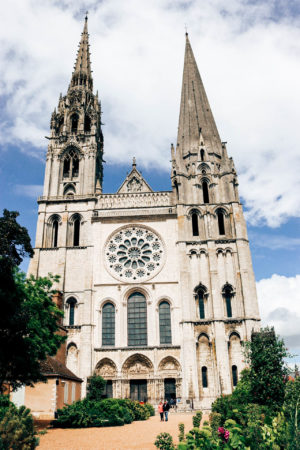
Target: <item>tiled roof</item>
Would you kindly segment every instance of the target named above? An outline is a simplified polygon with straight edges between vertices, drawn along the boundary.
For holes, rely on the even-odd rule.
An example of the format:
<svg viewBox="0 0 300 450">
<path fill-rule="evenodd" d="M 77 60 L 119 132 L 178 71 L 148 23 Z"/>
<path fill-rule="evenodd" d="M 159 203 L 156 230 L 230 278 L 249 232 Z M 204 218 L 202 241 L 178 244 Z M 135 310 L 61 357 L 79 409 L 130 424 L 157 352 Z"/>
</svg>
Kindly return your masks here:
<svg viewBox="0 0 300 450">
<path fill-rule="evenodd" d="M 47 359 L 40 364 L 42 374 L 47 377 L 59 377 L 82 382 L 83 380 L 78 377 L 72 372 L 63 364 L 58 361 L 52 357 L 48 356 Z"/>
</svg>

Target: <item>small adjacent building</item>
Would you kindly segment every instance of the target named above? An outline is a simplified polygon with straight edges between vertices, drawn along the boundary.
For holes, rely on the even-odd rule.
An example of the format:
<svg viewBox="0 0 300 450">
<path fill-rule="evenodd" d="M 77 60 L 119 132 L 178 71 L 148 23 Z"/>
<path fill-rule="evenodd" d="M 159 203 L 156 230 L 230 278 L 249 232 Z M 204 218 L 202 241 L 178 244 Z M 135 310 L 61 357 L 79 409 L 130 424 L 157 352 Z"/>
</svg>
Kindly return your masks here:
<svg viewBox="0 0 300 450">
<path fill-rule="evenodd" d="M 11 394 L 11 400 L 18 406 L 24 405 L 30 409 L 35 419 L 41 421 L 47 421 L 55 418 L 57 410 L 81 398 L 81 384 L 83 380 L 77 376 L 70 370 L 66 366 L 66 356 L 67 352 L 65 341 L 60 347 L 55 357 L 48 356 L 46 360 L 41 362 L 41 373 L 47 378 L 47 382 L 38 382 L 32 387 L 28 386 L 24 386 Z M 53 300 L 59 308 L 62 308 L 62 296 L 60 292 L 54 296 Z M 60 324 L 58 333 L 61 335 L 67 335 L 67 329 Z"/>
</svg>

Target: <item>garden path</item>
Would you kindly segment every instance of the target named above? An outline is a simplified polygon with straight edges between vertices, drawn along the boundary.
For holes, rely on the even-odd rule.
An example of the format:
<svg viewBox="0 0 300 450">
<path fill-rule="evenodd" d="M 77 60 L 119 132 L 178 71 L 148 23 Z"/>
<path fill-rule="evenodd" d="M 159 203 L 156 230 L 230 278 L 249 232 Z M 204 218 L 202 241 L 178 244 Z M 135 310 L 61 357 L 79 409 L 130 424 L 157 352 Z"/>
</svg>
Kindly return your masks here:
<svg viewBox="0 0 300 450">
<path fill-rule="evenodd" d="M 146 421 L 140 421 L 127 425 L 114 427 L 100 428 L 72 429 L 57 429 L 49 430 L 46 435 L 40 436 L 40 443 L 39 450 L 121 450 L 125 449 L 130 450 L 142 450 L 155 449 L 154 442 L 158 434 L 162 432 L 169 432 L 173 437 L 174 442 L 178 442 L 178 424 L 181 422 L 185 424 L 185 432 L 188 432 L 192 427 L 192 413 L 170 413 L 168 422 L 160 422 L 159 416 L 155 416 Z M 203 418 L 207 421 L 207 416 Z"/>
</svg>

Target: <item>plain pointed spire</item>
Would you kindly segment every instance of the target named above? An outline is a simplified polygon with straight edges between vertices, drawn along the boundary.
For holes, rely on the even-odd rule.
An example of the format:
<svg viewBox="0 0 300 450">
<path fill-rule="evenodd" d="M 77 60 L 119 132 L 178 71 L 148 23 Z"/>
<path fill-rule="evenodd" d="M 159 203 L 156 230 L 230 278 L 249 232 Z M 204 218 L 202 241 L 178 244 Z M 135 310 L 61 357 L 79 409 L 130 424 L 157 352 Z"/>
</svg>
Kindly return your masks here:
<svg viewBox="0 0 300 450">
<path fill-rule="evenodd" d="M 204 143 L 209 152 L 213 152 L 221 154 L 222 150 L 221 141 L 219 135 L 203 84 L 187 33 L 186 34 L 186 41 L 184 63 L 182 86 L 180 110 L 177 143 L 177 147 L 183 157 L 190 152 L 197 152 L 200 144 L 200 133 L 203 138 Z"/>
<path fill-rule="evenodd" d="M 92 73 L 90 59 L 89 45 L 88 22 L 88 18 L 86 14 L 85 20 L 78 51 L 73 73 L 72 74 L 71 87 L 78 86 L 78 87 L 82 86 L 92 90 L 93 86 Z"/>
</svg>

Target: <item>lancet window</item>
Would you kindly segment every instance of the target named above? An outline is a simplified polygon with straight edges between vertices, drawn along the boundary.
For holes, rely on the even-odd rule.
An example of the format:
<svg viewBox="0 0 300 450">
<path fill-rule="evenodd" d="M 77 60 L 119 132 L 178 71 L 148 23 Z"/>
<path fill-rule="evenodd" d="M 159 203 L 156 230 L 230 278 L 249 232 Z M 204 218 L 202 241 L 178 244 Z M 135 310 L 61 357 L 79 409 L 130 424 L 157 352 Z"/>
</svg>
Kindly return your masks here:
<svg viewBox="0 0 300 450">
<path fill-rule="evenodd" d="M 112 303 L 108 302 L 103 306 L 102 311 L 102 346 L 114 346 L 115 344 L 115 307 Z"/>
<path fill-rule="evenodd" d="M 129 296 L 128 301 L 128 346 L 140 346 L 147 345 L 147 310 L 146 299 L 144 295 L 139 292 L 135 292 Z"/>
<path fill-rule="evenodd" d="M 206 366 L 205 366 L 204 365 L 201 369 L 202 379 L 202 384 L 203 388 L 207 388 L 208 386 L 207 368 Z"/>
<path fill-rule="evenodd" d="M 223 290 L 223 296 L 225 300 L 226 309 L 227 317 L 230 318 L 232 317 L 232 299 L 233 295 L 234 295 L 232 286 L 231 285 L 227 283 L 224 287 Z"/>
<path fill-rule="evenodd" d="M 74 325 L 75 321 L 75 307 L 77 302 L 75 298 L 73 297 L 72 297 L 68 299 L 67 302 L 69 306 L 69 325 L 72 326 Z"/>
<path fill-rule="evenodd" d="M 232 367 L 232 381 L 234 388 L 237 385 L 238 381 L 238 374 L 237 367 L 238 366 L 234 365 Z"/>
<path fill-rule="evenodd" d="M 209 203 L 209 192 L 208 183 L 205 179 L 202 183 L 203 199 L 203 203 Z"/>
<path fill-rule="evenodd" d="M 221 235 L 225 235 L 225 228 L 224 215 L 224 211 L 222 210 L 218 210 L 217 212 L 218 226 L 219 234 Z"/>
<path fill-rule="evenodd" d="M 171 321 L 170 304 L 166 301 L 162 301 L 159 305 L 159 320 L 160 340 L 160 344 L 171 344 L 172 342 L 171 327 Z"/>
<path fill-rule="evenodd" d="M 196 299 L 198 303 L 199 314 L 199 318 L 201 319 L 205 319 L 205 296 L 207 292 L 207 290 L 205 286 L 203 286 L 200 282 L 200 285 L 195 289 L 196 295 Z"/>
<path fill-rule="evenodd" d="M 193 236 L 199 236 L 199 228 L 198 219 L 198 215 L 197 211 L 192 211 L 191 217 L 192 221 L 192 230 Z"/>
</svg>

